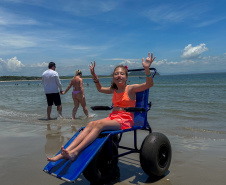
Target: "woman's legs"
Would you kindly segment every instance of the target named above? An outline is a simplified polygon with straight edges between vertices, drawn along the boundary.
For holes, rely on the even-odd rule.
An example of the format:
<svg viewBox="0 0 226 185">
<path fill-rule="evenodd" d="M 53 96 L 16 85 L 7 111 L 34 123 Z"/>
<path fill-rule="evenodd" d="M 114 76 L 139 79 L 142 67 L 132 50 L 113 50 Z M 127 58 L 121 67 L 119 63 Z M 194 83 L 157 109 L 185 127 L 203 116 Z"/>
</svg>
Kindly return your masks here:
<svg viewBox="0 0 226 185">
<path fill-rule="evenodd" d="M 81 93 L 79 93 L 75 95 L 73 93 L 72 96 L 74 102 L 74 106 L 75 104 L 72 114 L 72 119 L 75 119 L 75 117 L 78 107 L 79 107 L 79 103 L 82 105 L 84 114 L 88 117 L 89 116 L 88 114 L 88 110 L 86 104 L 85 98 L 83 98 Z"/>
<path fill-rule="evenodd" d="M 66 153 L 70 151 L 79 145 L 82 141 L 89 133 L 92 129 L 92 122 L 90 122 L 85 128 L 72 142 L 65 150 L 62 145 L 61 149 L 61 153 L 51 158 L 47 157 L 48 162 L 49 161 L 53 161 L 54 162 L 63 158 L 66 159 L 65 155 L 65 151 Z"/>
<path fill-rule="evenodd" d="M 82 98 L 80 102 L 83 108 L 83 111 L 86 116 L 89 117 L 88 112 L 87 105 L 86 107 L 86 102 L 85 98 Z"/>
<path fill-rule="evenodd" d="M 86 136 L 91 132 L 92 128 L 92 122 L 90 122 L 85 128 L 84 130 L 80 132 L 80 133 L 72 142 L 66 149 L 68 151 L 70 151 L 79 145 Z"/>
<path fill-rule="evenodd" d="M 55 161 L 60 159 L 65 158 L 72 160 L 75 160 L 83 149 L 84 149 L 92 143 L 98 136 L 102 131 L 107 130 L 120 130 L 121 128 L 121 124 L 114 120 L 110 120 L 103 119 L 99 120 L 90 122 L 87 126 L 75 139 L 69 146 L 67 149 L 63 149 L 63 147 L 61 147 L 61 154 L 58 155 L 52 158 L 47 158 L 48 161 Z"/>
<path fill-rule="evenodd" d="M 88 123 L 92 125 L 92 128 L 88 135 L 86 135 L 82 141 L 74 148 L 69 151 L 70 150 L 64 149 L 63 150 L 64 156 L 69 159 L 71 160 L 75 160 L 78 157 L 82 150 L 83 150 L 93 142 L 98 136 L 102 131 L 107 130 L 120 130 L 121 128 L 121 124 L 114 120 L 110 120 L 102 119 L 100 120 L 95 121 Z"/>
<path fill-rule="evenodd" d="M 75 95 L 72 95 L 72 98 L 74 102 L 74 107 L 72 113 L 72 119 L 75 119 L 75 116 L 77 112 L 79 105 L 79 101 L 78 101 L 76 97 L 75 99 Z"/>
</svg>

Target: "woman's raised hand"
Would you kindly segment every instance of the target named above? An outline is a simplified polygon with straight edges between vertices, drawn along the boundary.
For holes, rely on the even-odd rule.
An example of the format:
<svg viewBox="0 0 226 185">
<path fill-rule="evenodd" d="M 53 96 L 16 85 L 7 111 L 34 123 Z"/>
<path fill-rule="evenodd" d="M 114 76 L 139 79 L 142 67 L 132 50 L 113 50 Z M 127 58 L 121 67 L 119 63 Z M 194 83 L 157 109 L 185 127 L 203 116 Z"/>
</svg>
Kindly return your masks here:
<svg viewBox="0 0 226 185">
<path fill-rule="evenodd" d="M 89 64 L 91 75 L 95 76 L 95 70 L 94 72 L 95 64 L 95 60 L 92 64 L 92 61 L 90 65 Z"/>
<path fill-rule="evenodd" d="M 144 62 L 144 58 L 142 59 L 142 63 L 144 68 L 149 68 L 154 60 L 155 60 L 156 57 L 153 58 L 153 53 L 151 53 L 151 57 L 150 58 L 150 53 L 149 51 L 148 56 Z"/>
</svg>

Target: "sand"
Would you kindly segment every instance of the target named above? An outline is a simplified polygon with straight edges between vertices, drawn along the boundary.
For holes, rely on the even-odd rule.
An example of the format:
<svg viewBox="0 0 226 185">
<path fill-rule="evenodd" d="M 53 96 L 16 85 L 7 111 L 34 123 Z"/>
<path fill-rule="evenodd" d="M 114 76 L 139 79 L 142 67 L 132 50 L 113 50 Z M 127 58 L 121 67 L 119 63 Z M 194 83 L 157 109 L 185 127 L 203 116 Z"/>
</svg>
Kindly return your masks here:
<svg viewBox="0 0 226 185">
<path fill-rule="evenodd" d="M 66 185 L 72 183 L 65 182 L 43 172 L 43 168 L 47 163 L 46 158 L 46 154 L 53 155 L 59 150 L 59 146 L 67 141 L 76 131 L 76 126 L 70 127 L 71 126 L 58 127 L 53 125 L 47 126 L 47 121 L 41 125 L 36 125 L 16 124 L 12 126 L 12 123 L 8 123 L 6 120 L 0 123 L 1 127 L 0 134 L 0 166 L 1 170 L 0 175 L 0 185 L 11 185 L 15 184 L 20 185 L 61 185 Z M 207 148 L 209 150 L 204 150 L 197 148 L 184 148 L 182 143 L 175 137 L 169 136 L 172 146 L 173 152 L 171 165 L 168 174 L 164 177 L 158 180 L 148 177 L 142 170 L 139 163 L 139 154 L 131 154 L 124 157 L 120 158 L 119 163 L 120 173 L 121 175 L 119 180 L 115 182 L 111 182 L 108 184 L 125 185 L 133 184 L 172 185 L 222 185 L 226 183 L 226 178 L 225 174 L 226 168 L 226 152 L 225 141 L 207 141 L 207 144 L 211 144 L 216 147 Z M 81 175 L 75 184 L 80 185 L 87 185 L 90 183 Z M 127 143 L 131 146 L 132 136 L 127 134 L 123 139 L 121 143 Z M 145 136 L 146 132 L 140 132 L 138 136 L 139 145 Z"/>
</svg>

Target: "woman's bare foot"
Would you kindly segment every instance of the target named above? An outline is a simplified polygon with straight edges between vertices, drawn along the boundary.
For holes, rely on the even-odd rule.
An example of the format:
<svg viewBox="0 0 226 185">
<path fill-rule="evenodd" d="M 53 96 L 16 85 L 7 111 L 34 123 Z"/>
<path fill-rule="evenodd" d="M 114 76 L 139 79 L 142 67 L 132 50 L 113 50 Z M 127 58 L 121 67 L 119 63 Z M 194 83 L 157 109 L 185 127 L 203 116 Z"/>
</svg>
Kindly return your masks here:
<svg viewBox="0 0 226 185">
<path fill-rule="evenodd" d="M 65 159 L 65 157 L 61 154 L 59 154 L 55 156 L 51 158 L 50 159 L 47 155 L 47 161 L 55 162 L 61 159 Z"/>
<path fill-rule="evenodd" d="M 78 152 L 69 152 L 68 155 L 68 159 L 72 161 L 74 161 L 78 158 L 79 154 Z"/>
<path fill-rule="evenodd" d="M 63 156 L 67 156 L 69 151 L 66 149 L 64 149 L 63 145 L 61 148 L 61 153 Z"/>
<path fill-rule="evenodd" d="M 61 146 L 61 154 L 64 155 L 64 150 L 65 152 L 64 146 Z"/>
<path fill-rule="evenodd" d="M 77 152 L 72 152 L 62 148 L 62 151 L 61 149 L 63 157 L 68 159 L 72 161 L 76 160 L 79 155 L 79 153 Z"/>
</svg>

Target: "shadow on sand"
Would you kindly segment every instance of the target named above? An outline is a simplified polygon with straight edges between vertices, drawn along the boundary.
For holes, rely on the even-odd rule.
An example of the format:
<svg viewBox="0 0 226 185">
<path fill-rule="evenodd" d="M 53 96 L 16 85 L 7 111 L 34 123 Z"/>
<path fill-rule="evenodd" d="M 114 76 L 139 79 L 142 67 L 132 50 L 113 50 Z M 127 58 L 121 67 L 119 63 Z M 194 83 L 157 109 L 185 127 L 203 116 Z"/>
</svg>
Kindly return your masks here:
<svg viewBox="0 0 226 185">
<path fill-rule="evenodd" d="M 108 183 L 102 184 L 97 184 L 100 185 L 106 185 L 123 184 L 140 185 L 144 184 L 167 185 L 172 185 L 170 181 L 165 178 L 169 175 L 170 171 L 169 171 L 164 175 L 166 176 L 159 177 L 153 176 L 149 176 L 145 174 L 139 164 L 139 162 L 138 160 L 126 157 L 122 157 L 124 158 L 120 159 L 118 164 L 120 171 L 120 177 L 109 181 Z M 80 175 L 79 179 L 75 182 L 75 185 L 86 185 L 91 184 L 89 185 L 94 185 L 87 181 L 83 175 Z M 63 182 L 62 185 L 68 185 L 72 183 L 67 182 Z"/>
</svg>

